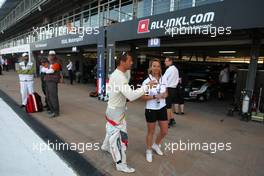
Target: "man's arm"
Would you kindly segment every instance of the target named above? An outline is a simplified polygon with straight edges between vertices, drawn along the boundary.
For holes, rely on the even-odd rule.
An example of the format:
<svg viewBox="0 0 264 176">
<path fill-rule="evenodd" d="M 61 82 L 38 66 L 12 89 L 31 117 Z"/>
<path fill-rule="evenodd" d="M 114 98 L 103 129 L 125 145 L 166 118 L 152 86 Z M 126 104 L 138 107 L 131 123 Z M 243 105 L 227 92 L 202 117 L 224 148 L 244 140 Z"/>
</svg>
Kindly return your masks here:
<svg viewBox="0 0 264 176">
<path fill-rule="evenodd" d="M 67 68 L 68 70 L 71 66 L 72 68 L 72 63 L 71 62 L 66 66 Z"/>
<path fill-rule="evenodd" d="M 55 72 L 54 69 L 50 68 L 47 68 L 43 67 L 42 70 L 42 72 L 47 74 L 51 74 Z"/>
<path fill-rule="evenodd" d="M 42 72 L 43 72 L 47 74 L 52 74 L 56 71 L 60 71 L 60 65 L 58 64 L 53 64 L 52 67 L 49 68 L 45 67 L 42 68 Z"/>
<path fill-rule="evenodd" d="M 158 85 L 157 84 L 157 82 L 153 80 L 151 80 L 148 84 L 144 85 L 139 88 L 135 90 L 132 89 L 127 82 L 122 82 L 122 80 L 120 80 L 121 85 L 120 87 L 120 91 L 129 101 L 133 101 L 141 97 L 147 92 L 148 92 L 148 90 L 154 86 Z M 122 85 L 123 83 L 123 87 Z"/>
<path fill-rule="evenodd" d="M 223 76 L 223 71 L 221 71 L 218 78 L 219 78 L 219 81 L 221 81 Z"/>
<path fill-rule="evenodd" d="M 124 83 L 123 86 L 121 84 L 120 91 L 129 101 L 133 101 L 139 98 L 145 94 L 145 91 L 146 93 L 148 89 L 146 85 L 139 88 L 135 90 L 134 90 L 130 87 L 128 83 Z"/>
<path fill-rule="evenodd" d="M 177 68 L 176 69 L 176 88 L 179 82 L 179 72 Z"/>
</svg>

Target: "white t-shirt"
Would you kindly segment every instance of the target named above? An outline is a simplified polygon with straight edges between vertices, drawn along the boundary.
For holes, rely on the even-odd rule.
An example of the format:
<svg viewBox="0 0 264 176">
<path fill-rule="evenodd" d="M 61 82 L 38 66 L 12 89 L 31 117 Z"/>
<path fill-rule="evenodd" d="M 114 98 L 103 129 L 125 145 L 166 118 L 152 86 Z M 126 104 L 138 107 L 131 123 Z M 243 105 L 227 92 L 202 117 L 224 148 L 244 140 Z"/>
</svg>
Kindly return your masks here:
<svg viewBox="0 0 264 176">
<path fill-rule="evenodd" d="M 176 88 L 179 82 L 179 73 L 177 68 L 173 65 L 170 66 L 170 68 L 169 66 L 163 76 L 165 80 L 166 79 L 167 81 L 167 87 L 170 88 Z"/>
<path fill-rule="evenodd" d="M 70 63 L 66 66 L 68 70 L 72 70 L 73 67 L 72 62 L 68 62 Z"/>
<path fill-rule="evenodd" d="M 219 77 L 219 82 L 222 83 L 228 83 L 229 81 L 229 72 L 227 68 L 226 68 L 222 70 L 221 71 Z"/>
<path fill-rule="evenodd" d="M 167 80 L 163 77 L 162 76 L 158 82 L 157 80 L 157 79 L 151 75 L 148 75 L 150 76 L 146 79 L 144 81 L 142 84 L 143 86 L 147 84 L 152 80 L 156 80 L 158 83 L 157 86 L 156 86 L 149 90 L 148 95 L 151 96 L 155 95 L 155 96 L 160 93 L 165 93 L 166 91 L 167 84 Z M 163 99 L 159 99 L 159 104 L 157 99 L 148 100 L 146 103 L 146 109 L 158 110 L 161 109 L 166 106 L 166 103 L 165 98 Z"/>
</svg>

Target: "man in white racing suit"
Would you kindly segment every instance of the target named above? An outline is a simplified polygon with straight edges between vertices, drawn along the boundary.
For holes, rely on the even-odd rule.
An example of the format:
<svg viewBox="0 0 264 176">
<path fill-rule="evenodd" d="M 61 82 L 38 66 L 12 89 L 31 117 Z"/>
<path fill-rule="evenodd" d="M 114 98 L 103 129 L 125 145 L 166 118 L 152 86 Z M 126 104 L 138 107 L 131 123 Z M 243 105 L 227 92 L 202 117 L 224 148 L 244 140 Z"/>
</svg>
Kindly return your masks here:
<svg viewBox="0 0 264 176">
<path fill-rule="evenodd" d="M 33 62 L 30 61 L 28 57 L 28 53 L 23 53 L 22 56 L 22 60 L 19 64 L 19 68 L 18 68 L 17 72 L 19 76 L 20 85 L 20 89 L 22 101 L 21 108 L 25 107 L 27 103 L 27 99 L 28 95 L 33 93 L 34 91 L 34 87 L 33 89 L 34 83 L 34 66 Z"/>
<path fill-rule="evenodd" d="M 126 105 L 127 99 L 130 101 L 134 101 L 142 96 L 151 88 L 157 84 L 156 81 L 151 81 L 149 84 L 135 90 L 130 87 L 128 83 L 130 78 L 130 70 L 133 63 L 132 57 L 130 52 L 124 52 L 117 58 L 117 69 L 112 73 L 110 77 L 108 91 L 109 89 L 109 99 L 105 117 L 107 121 L 106 126 L 106 135 L 102 146 L 101 147 L 102 150 L 110 152 L 114 161 L 116 164 L 116 169 L 123 172 L 130 173 L 135 172 L 135 169 L 128 166 L 126 162 L 126 153 L 125 153 L 128 142 L 127 127 L 125 112 L 126 110 Z"/>
</svg>

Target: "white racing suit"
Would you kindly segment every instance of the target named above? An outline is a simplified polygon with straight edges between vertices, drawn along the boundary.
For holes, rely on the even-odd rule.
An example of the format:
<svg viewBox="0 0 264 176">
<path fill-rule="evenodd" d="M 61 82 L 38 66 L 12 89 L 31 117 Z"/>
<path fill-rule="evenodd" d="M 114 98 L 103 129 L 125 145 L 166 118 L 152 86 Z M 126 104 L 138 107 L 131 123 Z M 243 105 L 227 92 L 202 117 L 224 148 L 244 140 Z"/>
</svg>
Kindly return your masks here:
<svg viewBox="0 0 264 176">
<path fill-rule="evenodd" d="M 33 64 L 32 62 L 28 62 L 26 65 L 25 62 L 20 62 L 19 65 L 19 70 L 17 72 L 19 73 L 20 89 L 22 101 L 22 105 L 26 105 L 27 103 L 27 99 L 28 95 L 33 93 L 34 91 L 34 87 L 33 89 L 34 83 L 33 68 Z"/>
<path fill-rule="evenodd" d="M 101 147 L 102 150 L 106 150 L 110 152 L 116 164 L 121 164 L 121 163 L 126 165 L 126 156 L 125 152 L 127 148 L 128 140 L 127 129 L 127 125 L 125 117 L 126 106 L 127 98 L 129 101 L 133 101 L 144 95 L 148 91 L 148 87 L 149 86 L 145 85 L 140 88 L 133 90 L 128 84 L 130 76 L 129 72 L 123 72 L 117 69 L 110 75 L 109 86 L 109 97 L 108 106 L 106 112 L 106 121 L 107 119 L 106 128 L 106 135 L 102 146 Z"/>
<path fill-rule="evenodd" d="M 119 163 L 117 164 L 122 163 L 126 164 L 126 156 L 125 152 L 128 144 L 127 125 L 125 117 L 125 107 L 123 108 L 112 108 L 108 107 L 106 111 L 106 121 L 107 119 L 106 128 L 106 135 L 102 147 L 108 150 L 111 154 L 113 158 L 114 162 Z"/>
</svg>

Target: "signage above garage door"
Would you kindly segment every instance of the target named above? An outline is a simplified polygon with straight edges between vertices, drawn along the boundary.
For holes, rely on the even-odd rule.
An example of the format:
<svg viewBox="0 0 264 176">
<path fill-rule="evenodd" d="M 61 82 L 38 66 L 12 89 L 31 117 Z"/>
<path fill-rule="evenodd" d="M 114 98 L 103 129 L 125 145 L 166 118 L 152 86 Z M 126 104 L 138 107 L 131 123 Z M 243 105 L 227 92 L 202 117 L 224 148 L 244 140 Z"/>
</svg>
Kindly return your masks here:
<svg viewBox="0 0 264 176">
<path fill-rule="evenodd" d="M 237 30 L 259 28 L 264 28 L 263 14 L 264 0 L 224 0 L 224 1 L 201 6 L 185 9 L 175 11 L 143 18 L 109 26 L 107 30 L 108 38 L 112 41 L 118 41 L 158 37 L 166 36 L 165 32 L 167 28 L 176 27 L 197 27 L 202 26 L 227 27 L 231 27 L 231 30 Z"/>
</svg>

